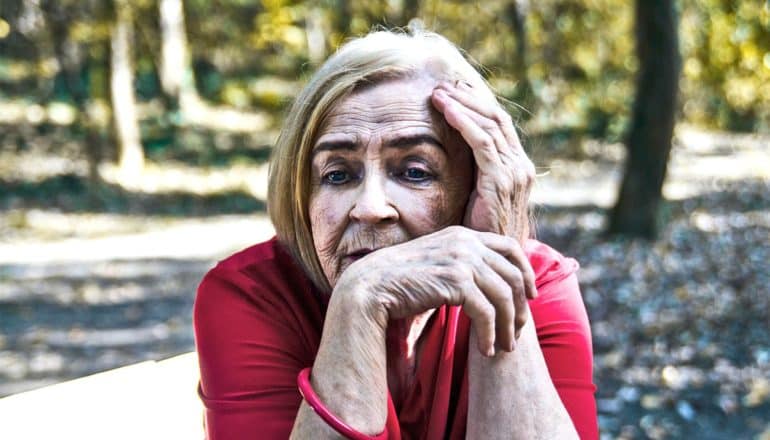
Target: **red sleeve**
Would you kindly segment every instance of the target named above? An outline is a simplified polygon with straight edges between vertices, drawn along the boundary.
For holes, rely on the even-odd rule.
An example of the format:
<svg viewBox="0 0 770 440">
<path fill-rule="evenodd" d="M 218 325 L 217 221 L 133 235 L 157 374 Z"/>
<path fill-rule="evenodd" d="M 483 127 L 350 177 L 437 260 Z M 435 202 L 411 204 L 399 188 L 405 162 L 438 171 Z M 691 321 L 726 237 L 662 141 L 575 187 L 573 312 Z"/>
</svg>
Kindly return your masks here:
<svg viewBox="0 0 770 440">
<path fill-rule="evenodd" d="M 253 274 L 231 268 L 217 267 L 208 273 L 199 287 L 194 308 L 194 327 L 201 374 L 199 393 L 204 404 L 207 439 L 213 440 L 224 439 L 230 440 L 261 438 L 288 438 L 301 401 L 296 384 L 297 373 L 303 368 L 311 365 L 317 346 L 320 327 L 297 310 L 302 310 L 302 300 L 282 278 L 288 274 L 271 273 Z"/>
<path fill-rule="evenodd" d="M 533 317 L 536 327 L 537 334 L 551 378 L 578 432 L 581 439 L 598 439 L 597 413 L 594 393 L 596 389 L 592 379 L 593 359 L 590 326 L 575 273 L 578 267 L 577 262 L 562 255 L 540 243 L 537 249 L 533 249 L 530 258 L 537 276 L 538 298 L 530 302 Z"/>
</svg>

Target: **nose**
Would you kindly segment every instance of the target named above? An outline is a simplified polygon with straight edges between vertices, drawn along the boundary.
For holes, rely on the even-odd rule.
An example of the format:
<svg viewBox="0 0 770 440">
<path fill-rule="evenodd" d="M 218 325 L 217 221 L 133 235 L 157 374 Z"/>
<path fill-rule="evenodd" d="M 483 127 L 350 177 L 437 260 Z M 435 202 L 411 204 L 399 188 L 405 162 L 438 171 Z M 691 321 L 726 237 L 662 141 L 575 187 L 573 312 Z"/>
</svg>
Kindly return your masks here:
<svg viewBox="0 0 770 440">
<path fill-rule="evenodd" d="M 398 212 L 387 195 L 385 178 L 378 174 L 371 174 L 363 179 L 359 187 L 354 204 L 350 212 L 351 219 L 364 223 L 373 224 L 396 221 L 399 217 Z"/>
</svg>

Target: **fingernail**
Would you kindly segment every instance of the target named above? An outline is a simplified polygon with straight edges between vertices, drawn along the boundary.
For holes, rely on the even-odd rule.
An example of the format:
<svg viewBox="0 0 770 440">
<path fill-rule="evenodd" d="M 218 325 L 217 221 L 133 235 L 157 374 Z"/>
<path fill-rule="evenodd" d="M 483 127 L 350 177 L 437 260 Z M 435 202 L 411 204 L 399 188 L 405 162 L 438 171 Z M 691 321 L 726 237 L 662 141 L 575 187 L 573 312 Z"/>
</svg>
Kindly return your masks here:
<svg viewBox="0 0 770 440">
<path fill-rule="evenodd" d="M 495 351 L 493 346 L 487 350 L 486 356 L 491 358 L 495 356 Z"/>
</svg>

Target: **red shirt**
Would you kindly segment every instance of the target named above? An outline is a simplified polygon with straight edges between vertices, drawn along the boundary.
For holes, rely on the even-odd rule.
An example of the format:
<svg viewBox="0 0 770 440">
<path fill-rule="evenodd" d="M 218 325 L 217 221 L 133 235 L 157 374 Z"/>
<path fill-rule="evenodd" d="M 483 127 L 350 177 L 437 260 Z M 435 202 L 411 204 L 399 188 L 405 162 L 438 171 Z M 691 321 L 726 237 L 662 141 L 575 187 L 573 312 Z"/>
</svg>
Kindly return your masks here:
<svg viewBox="0 0 770 440">
<path fill-rule="evenodd" d="M 300 370 L 313 364 L 319 344 L 327 305 L 301 269 L 275 239 L 250 247 L 223 260 L 205 276 L 199 287 L 194 309 L 194 326 L 201 373 L 199 393 L 206 409 L 205 418 L 207 437 L 212 439 L 288 438 L 301 401 L 296 382 Z M 538 298 L 529 302 L 538 338 L 552 380 L 582 439 L 598 438 L 592 367 L 592 350 L 589 324 L 575 274 L 579 264 L 538 241 L 528 240 L 525 249 L 536 275 Z M 414 387 L 398 409 L 388 411 L 389 426 L 400 425 L 402 438 L 464 438 L 468 403 L 466 363 L 468 350 L 469 320 L 458 307 L 443 306 L 434 313 L 424 331 L 423 352 Z"/>
</svg>

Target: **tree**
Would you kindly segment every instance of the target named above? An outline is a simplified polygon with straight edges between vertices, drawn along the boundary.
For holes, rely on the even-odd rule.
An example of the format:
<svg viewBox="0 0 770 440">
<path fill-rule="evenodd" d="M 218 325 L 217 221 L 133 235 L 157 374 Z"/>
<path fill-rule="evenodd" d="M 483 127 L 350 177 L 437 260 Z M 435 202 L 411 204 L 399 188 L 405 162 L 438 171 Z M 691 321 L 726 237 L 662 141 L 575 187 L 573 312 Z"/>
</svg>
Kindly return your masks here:
<svg viewBox="0 0 770 440">
<path fill-rule="evenodd" d="M 98 56 L 105 43 L 96 36 L 84 41 L 79 41 L 70 36 L 73 24 L 84 17 L 92 16 L 95 21 L 103 20 L 108 8 L 103 4 L 82 4 L 45 0 L 39 5 L 47 26 L 50 41 L 64 87 L 77 112 L 76 123 L 85 130 L 84 150 L 87 158 L 89 182 L 94 185 L 99 182 L 98 165 L 102 158 L 107 129 L 103 121 L 93 117 L 93 111 L 88 110 L 97 104 L 102 104 L 106 89 L 102 80 L 107 65 Z"/>
<path fill-rule="evenodd" d="M 133 29 L 131 5 L 128 0 L 115 0 L 115 8 L 116 18 L 111 33 L 111 94 L 116 136 L 119 146 L 119 166 L 121 179 L 130 180 L 139 176 L 144 168 L 144 155 L 141 142 L 138 120 L 138 114 L 134 89 L 134 76 L 132 51 Z"/>
<path fill-rule="evenodd" d="M 407 26 L 411 20 L 418 17 L 419 12 L 420 4 L 419 0 L 404 0 L 402 3 L 400 21 L 398 24 L 400 26 Z"/>
<path fill-rule="evenodd" d="M 519 100 L 523 100 L 530 97 L 532 90 L 527 74 L 527 46 L 526 17 L 529 10 L 529 0 L 510 0 L 507 4 L 505 10 L 504 18 L 512 30 L 515 37 L 516 48 L 513 57 L 513 64 L 514 74 L 518 83 L 515 99 Z"/>
<path fill-rule="evenodd" d="M 161 32 L 160 80 L 162 88 L 170 109 L 175 110 L 189 106 L 190 102 L 197 100 L 197 95 L 185 29 L 183 2 L 179 0 L 159 0 L 159 17 Z"/>
<path fill-rule="evenodd" d="M 323 11 L 321 7 L 316 6 L 309 6 L 305 18 L 305 30 L 307 42 L 308 59 L 315 65 L 320 65 L 327 56 L 326 36 L 325 35 Z"/>
<path fill-rule="evenodd" d="M 608 232 L 652 239 L 656 233 L 656 219 L 668 162 L 675 120 L 679 74 L 681 62 L 678 44 L 676 11 L 674 0 L 637 0 L 635 7 L 636 50 L 639 61 L 636 92 L 629 132 L 626 141 L 627 156 L 624 175 L 616 204 L 610 215 Z"/>
</svg>

